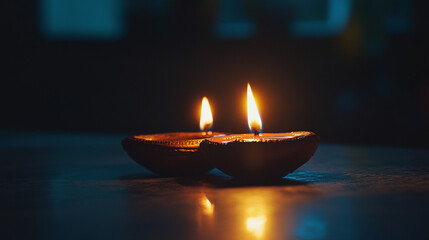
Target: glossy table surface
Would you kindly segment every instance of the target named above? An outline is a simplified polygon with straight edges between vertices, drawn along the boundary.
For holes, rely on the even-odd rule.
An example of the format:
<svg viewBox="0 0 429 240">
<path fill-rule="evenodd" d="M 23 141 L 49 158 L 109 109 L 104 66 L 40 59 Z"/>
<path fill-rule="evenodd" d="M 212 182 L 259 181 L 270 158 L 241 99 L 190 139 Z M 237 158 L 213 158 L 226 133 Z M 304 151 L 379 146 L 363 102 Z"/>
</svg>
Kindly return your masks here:
<svg viewBox="0 0 429 240">
<path fill-rule="evenodd" d="M 20 133 L 2 132 L 0 136 L 0 197 L 1 215 L 0 236 L 4 239 L 429 239 L 429 149 L 353 146 L 322 144 L 309 162 L 293 173 L 278 181 L 251 185 L 242 183 L 214 170 L 206 176 L 194 178 L 159 178 L 131 160 L 122 149 L 120 142 L 124 136 L 116 135 L 69 134 L 49 133 Z"/>
</svg>

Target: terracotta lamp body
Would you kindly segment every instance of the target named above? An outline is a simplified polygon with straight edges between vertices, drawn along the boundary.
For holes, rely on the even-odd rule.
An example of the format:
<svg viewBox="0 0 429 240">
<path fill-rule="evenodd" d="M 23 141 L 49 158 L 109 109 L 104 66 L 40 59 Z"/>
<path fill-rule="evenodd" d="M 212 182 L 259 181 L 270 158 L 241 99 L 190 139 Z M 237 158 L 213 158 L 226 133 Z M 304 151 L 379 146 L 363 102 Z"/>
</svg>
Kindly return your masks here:
<svg viewBox="0 0 429 240">
<path fill-rule="evenodd" d="M 289 133 L 273 133 L 261 134 L 255 137 L 255 134 L 240 134 L 216 137 L 204 140 L 200 145 L 200 150 L 204 155 L 216 168 L 233 177 L 250 180 L 255 179 L 265 179 L 280 178 L 292 172 L 308 161 L 317 149 L 320 139 L 317 135 L 311 132 L 291 132 Z"/>
<path fill-rule="evenodd" d="M 203 174 L 213 169 L 213 165 L 209 162 L 203 159 L 202 154 L 199 150 L 200 143 L 205 139 L 211 137 L 222 134 L 221 133 L 187 132 L 173 132 L 175 133 L 170 133 L 134 136 L 123 139 L 122 144 L 124 150 L 128 153 L 131 158 L 141 165 L 155 173 L 162 176 L 179 176 L 198 175 Z"/>
</svg>

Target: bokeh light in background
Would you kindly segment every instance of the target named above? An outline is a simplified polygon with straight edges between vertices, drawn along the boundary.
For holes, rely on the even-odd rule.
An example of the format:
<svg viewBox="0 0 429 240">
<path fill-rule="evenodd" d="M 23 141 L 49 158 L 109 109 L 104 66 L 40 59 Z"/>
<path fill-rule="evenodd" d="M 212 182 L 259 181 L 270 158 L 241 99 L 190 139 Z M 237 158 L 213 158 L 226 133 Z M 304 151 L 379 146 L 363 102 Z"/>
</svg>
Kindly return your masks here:
<svg viewBox="0 0 429 240">
<path fill-rule="evenodd" d="M 40 10 L 39 14 L 40 28 L 43 34 L 46 38 L 53 39 L 57 38 L 62 39 L 90 39 L 94 38 L 99 40 L 110 39 L 117 39 L 123 36 L 125 29 L 124 9 L 122 5 L 122 1 L 114 0 L 40 0 Z"/>
<path fill-rule="evenodd" d="M 19 0 L 2 4 L 3 39 L 4 85 L 2 93 L 4 129 L 116 132 L 142 133 L 193 130 L 199 130 L 196 114 L 201 97 L 208 96 L 214 112 L 214 131 L 247 132 L 246 112 L 243 106 L 247 81 L 252 84 L 266 132 L 298 130 L 311 130 L 319 133 L 324 141 L 366 144 L 387 144 L 421 146 L 425 144 L 416 133 L 428 132 L 429 108 L 429 86 L 426 75 L 429 25 L 426 17 L 428 1 L 379 1 L 327 0 L 323 1 L 273 0 L 266 1 L 246 0 L 160 0 L 154 1 L 132 0 L 42 0 L 36 1 Z"/>
</svg>

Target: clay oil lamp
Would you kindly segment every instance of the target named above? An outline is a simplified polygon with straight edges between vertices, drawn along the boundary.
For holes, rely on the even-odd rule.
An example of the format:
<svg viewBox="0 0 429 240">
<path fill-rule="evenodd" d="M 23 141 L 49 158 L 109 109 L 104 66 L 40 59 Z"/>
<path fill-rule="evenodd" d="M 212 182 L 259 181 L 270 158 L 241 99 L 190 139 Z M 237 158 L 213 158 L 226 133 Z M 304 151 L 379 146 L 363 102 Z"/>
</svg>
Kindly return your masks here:
<svg viewBox="0 0 429 240">
<path fill-rule="evenodd" d="M 248 83 L 247 90 L 247 99 L 248 127 L 252 133 L 248 134 L 236 134 L 224 136 L 219 136 L 204 140 L 200 145 L 200 149 L 208 160 L 217 168 L 227 174 L 237 178 L 250 180 L 259 179 L 270 179 L 281 178 L 297 169 L 311 158 L 318 146 L 319 142 L 319 136 L 312 132 L 304 131 L 281 133 L 262 133 L 262 123 L 250 85 Z"/>
<path fill-rule="evenodd" d="M 199 150 L 200 143 L 205 139 L 222 134 L 210 131 L 213 124 L 213 118 L 208 100 L 205 96 L 202 101 L 200 124 L 201 132 L 177 132 L 156 134 L 132 136 L 123 139 L 122 146 L 132 159 L 146 168 L 159 175 L 166 176 L 177 176 L 198 175 L 206 173 L 213 168 L 212 164 L 206 161 L 202 158 L 202 154 Z"/>
</svg>

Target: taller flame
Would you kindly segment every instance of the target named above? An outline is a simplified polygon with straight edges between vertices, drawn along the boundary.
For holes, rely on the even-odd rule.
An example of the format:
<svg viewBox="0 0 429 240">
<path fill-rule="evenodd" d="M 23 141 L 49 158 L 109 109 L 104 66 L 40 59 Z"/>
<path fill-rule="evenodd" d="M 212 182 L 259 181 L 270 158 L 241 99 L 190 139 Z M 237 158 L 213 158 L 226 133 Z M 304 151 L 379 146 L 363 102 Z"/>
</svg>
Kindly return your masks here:
<svg viewBox="0 0 429 240">
<path fill-rule="evenodd" d="M 250 131 L 256 135 L 257 135 L 262 132 L 262 123 L 257 106 L 249 83 L 248 82 L 247 89 L 247 104 L 248 122 L 248 126 Z"/>
<path fill-rule="evenodd" d="M 207 98 L 203 96 L 201 108 L 200 126 L 200 130 L 203 131 L 207 132 L 213 125 L 213 119 L 210 106 Z"/>
</svg>

